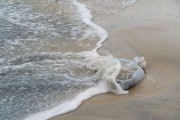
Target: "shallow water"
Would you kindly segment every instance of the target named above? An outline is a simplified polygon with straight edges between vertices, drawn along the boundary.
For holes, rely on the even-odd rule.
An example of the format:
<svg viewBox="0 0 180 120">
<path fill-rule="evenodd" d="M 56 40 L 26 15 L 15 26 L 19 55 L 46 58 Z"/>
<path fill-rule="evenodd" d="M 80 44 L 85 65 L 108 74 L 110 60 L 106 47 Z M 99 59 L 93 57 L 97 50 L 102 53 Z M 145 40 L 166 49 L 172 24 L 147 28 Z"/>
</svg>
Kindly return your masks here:
<svg viewBox="0 0 180 120">
<path fill-rule="evenodd" d="M 72 0 L 44 0 L 40 1 L 16 0 L 0 0 L 0 75 L 0 120 L 16 120 L 23 119 L 28 116 L 37 112 L 46 110 L 75 97 L 79 93 L 84 90 L 97 84 L 97 80 L 100 80 L 101 74 L 97 72 L 91 71 L 87 68 L 89 61 L 85 60 L 85 57 L 77 55 L 76 53 L 93 49 L 99 40 L 98 36 L 99 34 L 87 25 L 82 23 L 82 19 L 77 9 Z M 107 15 L 118 12 L 123 8 L 132 4 L 134 1 L 127 0 L 132 3 L 124 2 L 117 0 L 110 1 L 108 0 L 103 1 L 81 0 L 81 2 L 87 5 L 87 8 L 91 9 L 95 17 L 94 20 L 102 19 L 102 14 Z M 105 51 L 105 54 L 108 53 L 106 58 L 113 60 L 113 57 L 108 57 L 109 53 Z M 106 12 L 105 9 L 114 7 L 112 9 Z"/>
</svg>

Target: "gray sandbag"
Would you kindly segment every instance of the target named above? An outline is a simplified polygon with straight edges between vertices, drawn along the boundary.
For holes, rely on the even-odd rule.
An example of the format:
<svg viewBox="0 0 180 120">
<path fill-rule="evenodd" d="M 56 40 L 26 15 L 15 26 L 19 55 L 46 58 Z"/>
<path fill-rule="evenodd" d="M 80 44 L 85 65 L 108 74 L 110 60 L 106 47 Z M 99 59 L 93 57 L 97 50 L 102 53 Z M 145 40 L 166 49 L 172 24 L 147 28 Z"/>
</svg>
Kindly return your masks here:
<svg viewBox="0 0 180 120">
<path fill-rule="evenodd" d="M 142 81 L 145 75 L 143 69 L 140 67 L 138 67 L 137 71 L 135 71 L 131 78 L 126 80 L 122 80 L 118 79 L 116 80 L 118 84 L 121 84 L 119 85 L 123 88 L 122 89 L 126 90 L 132 87 L 141 81 Z"/>
<path fill-rule="evenodd" d="M 138 58 L 136 57 L 133 61 L 121 59 L 118 59 L 122 62 L 125 62 L 130 64 L 134 66 L 134 64 L 137 68 L 134 72 L 131 77 L 126 80 L 117 79 L 116 81 L 122 88 L 122 89 L 126 90 L 132 87 L 141 81 L 142 81 L 145 76 L 144 70 L 142 70 L 146 68 L 146 63 L 143 57 L 142 58 Z"/>
</svg>

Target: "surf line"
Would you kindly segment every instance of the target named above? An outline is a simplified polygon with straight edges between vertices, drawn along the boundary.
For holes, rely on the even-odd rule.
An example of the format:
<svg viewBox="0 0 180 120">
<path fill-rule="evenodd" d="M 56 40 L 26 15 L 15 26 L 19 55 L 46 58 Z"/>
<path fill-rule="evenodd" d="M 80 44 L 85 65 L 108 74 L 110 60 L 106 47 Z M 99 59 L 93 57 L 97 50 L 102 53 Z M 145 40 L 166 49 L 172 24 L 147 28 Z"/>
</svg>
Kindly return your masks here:
<svg viewBox="0 0 180 120">
<path fill-rule="evenodd" d="M 102 43 L 104 43 L 108 38 L 108 33 L 104 29 L 92 22 L 93 17 L 90 12 L 91 11 L 87 9 L 85 5 L 80 3 L 75 0 L 74 1 L 74 5 L 77 6 L 77 11 L 80 15 L 82 19 L 83 24 L 84 23 L 93 29 L 94 33 L 96 33 L 96 34 L 99 38 L 100 39 L 96 45 L 96 47 L 90 52 L 97 52 L 98 49 L 102 47 Z"/>
<path fill-rule="evenodd" d="M 95 68 L 97 70 L 101 69 L 102 66 L 99 66 L 97 64 L 101 64 L 101 63 L 104 63 L 107 66 L 104 68 L 105 70 L 103 71 L 103 74 L 102 74 L 102 82 L 105 82 L 106 85 L 105 85 L 109 90 L 108 92 L 110 91 L 116 93 L 116 94 L 127 94 L 128 93 L 128 91 L 126 91 L 121 88 L 121 86 L 116 82 L 116 79 L 122 67 L 120 61 L 119 60 L 112 57 L 111 59 L 110 57 L 101 56 L 97 52 L 98 49 L 101 48 L 103 43 L 108 39 L 108 34 L 105 29 L 102 28 L 94 23 L 92 22 L 93 16 L 91 15 L 90 10 L 86 8 L 86 6 L 84 4 L 82 4 L 76 1 L 76 0 L 74 0 L 74 5 L 77 6 L 77 12 L 79 12 L 80 15 L 81 15 L 82 21 L 83 23 L 87 24 L 88 26 L 91 27 L 91 29 L 93 29 L 94 33 L 99 37 L 99 41 L 97 42 L 96 47 L 92 50 L 91 51 L 84 51 L 84 52 L 78 53 L 83 56 L 87 58 L 94 59 L 97 63 L 96 65 L 98 66 Z"/>
<path fill-rule="evenodd" d="M 80 93 L 73 99 L 69 101 L 67 101 L 55 107 L 45 111 L 40 112 L 33 114 L 23 120 L 47 120 L 51 118 L 56 116 L 66 114 L 64 113 L 70 112 L 78 108 L 82 102 L 94 96 L 112 91 L 118 94 L 127 94 L 128 92 L 123 90 L 120 85 L 116 82 L 116 78 L 118 75 L 121 69 L 121 65 L 119 61 L 120 60 L 117 60 L 110 59 L 110 60 L 113 61 L 108 64 L 110 67 L 107 66 L 102 76 L 103 81 L 99 81 L 97 85 L 86 90 Z M 80 14 L 82 19 L 82 22 L 86 24 L 90 27 L 92 28 L 99 38 L 100 39 L 95 48 L 91 51 L 86 51 L 79 53 L 81 55 L 86 57 L 95 58 L 101 62 L 101 60 L 104 61 L 104 60 L 97 52 L 98 49 L 102 47 L 102 43 L 106 41 L 108 39 L 108 35 L 106 31 L 104 29 L 92 22 L 92 19 L 93 17 L 90 12 L 86 7 L 86 6 L 80 3 L 79 3 L 75 0 L 74 1 L 74 5 L 77 6 L 77 10 Z M 112 85 L 117 90 L 113 91 L 108 85 L 108 84 Z M 106 59 L 105 61 L 109 60 L 109 59 Z"/>
</svg>

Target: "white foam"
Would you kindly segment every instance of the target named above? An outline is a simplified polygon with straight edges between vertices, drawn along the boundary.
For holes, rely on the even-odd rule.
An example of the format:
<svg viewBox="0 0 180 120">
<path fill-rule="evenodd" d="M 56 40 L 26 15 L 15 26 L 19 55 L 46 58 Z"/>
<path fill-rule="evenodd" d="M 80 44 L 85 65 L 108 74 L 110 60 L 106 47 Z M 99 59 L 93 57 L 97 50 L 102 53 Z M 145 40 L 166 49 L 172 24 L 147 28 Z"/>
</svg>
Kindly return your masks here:
<svg viewBox="0 0 180 120">
<path fill-rule="evenodd" d="M 32 115 L 25 119 L 26 120 L 46 120 L 55 116 L 64 114 L 65 113 L 72 111 L 78 108 L 79 105 L 84 101 L 96 95 L 109 92 L 114 92 L 118 94 L 127 94 L 128 92 L 129 91 L 124 91 L 121 87 L 116 81 L 116 79 L 121 69 L 121 64 L 119 60 L 112 57 L 108 57 L 100 56 L 97 52 L 98 49 L 102 47 L 102 43 L 107 40 L 108 36 L 107 32 L 102 28 L 91 21 L 93 17 L 92 16 L 90 12 L 86 7 L 86 6 L 80 3 L 79 3 L 75 0 L 73 5 L 77 6 L 78 11 L 81 16 L 82 20 L 82 22 L 88 25 L 100 39 L 95 48 L 91 51 L 86 51 L 76 54 L 82 56 L 86 58 L 86 61 L 89 61 L 88 65 L 87 63 L 87 68 L 98 71 L 101 75 L 101 78 L 98 83 L 95 87 L 92 87 L 84 91 L 71 100 L 63 103 L 49 110 L 37 113 L 37 114 Z"/>
<path fill-rule="evenodd" d="M 86 59 L 86 61 L 88 61 L 87 67 L 92 70 L 98 70 L 101 75 L 102 76 L 99 81 L 97 85 L 88 89 L 84 91 L 78 95 L 73 99 L 69 101 L 67 101 L 61 104 L 60 105 L 46 111 L 41 112 L 28 116 L 30 117 L 25 118 L 25 120 L 46 120 L 58 115 L 62 115 L 63 114 L 74 110 L 78 108 L 82 102 L 96 95 L 97 95 L 109 92 L 114 92 L 118 94 L 127 94 L 128 92 L 123 90 L 116 81 L 116 79 L 121 69 L 121 65 L 119 61 L 119 60 L 113 58 L 113 57 L 98 56 L 96 57 L 91 57 Z"/>
<path fill-rule="evenodd" d="M 112 57 L 110 60 L 108 57 L 101 57 L 97 52 L 98 49 L 102 47 L 102 43 L 106 41 L 108 39 L 108 35 L 106 31 L 107 30 L 105 30 L 99 26 L 92 22 L 92 18 L 93 18 L 90 12 L 86 7 L 86 6 L 80 3 L 79 3 L 75 0 L 74 3 L 77 7 L 78 11 L 80 14 L 83 22 L 89 26 L 99 38 L 100 39 L 98 43 L 97 43 L 95 48 L 91 51 L 86 51 L 79 53 L 79 54 L 83 56 L 91 59 L 94 63 L 89 66 L 90 69 L 101 70 L 103 71 L 102 77 L 103 81 L 110 85 L 109 91 L 112 91 L 118 94 L 125 94 L 129 92 L 123 90 L 117 83 L 116 81 L 116 77 L 117 77 L 121 69 L 121 64 L 119 61 L 115 60 L 115 63 Z M 96 66 L 96 68 L 92 68 L 91 66 Z M 113 85 L 116 88 L 112 88 Z M 100 67 L 97 67 L 98 66 Z"/>
<path fill-rule="evenodd" d="M 14 24 L 19 26 L 26 27 L 30 30 L 33 30 L 35 34 L 42 32 L 47 32 L 55 36 L 56 36 L 60 35 L 56 32 L 55 26 L 51 24 L 44 23 L 40 21 L 33 21 L 36 19 L 38 20 L 39 18 L 48 19 L 46 18 L 50 15 L 37 12 L 33 11 L 33 10 L 32 6 L 21 3 L 17 5 L 11 5 L 11 3 L 9 2 L 3 2 L 2 5 L 5 6 L 1 8 L 0 11 L 0 18 L 2 18 L 9 22 L 10 23 Z"/>
<path fill-rule="evenodd" d="M 77 7 L 79 13 L 80 13 L 82 19 L 82 23 L 83 22 L 89 26 L 94 32 L 95 33 L 96 33 L 100 40 L 99 41 L 96 45 L 96 46 L 93 50 L 93 51 L 97 51 L 101 46 L 102 48 L 102 43 L 108 39 L 108 35 L 106 31 L 104 29 L 92 22 L 92 19 L 93 17 L 90 12 L 86 7 L 86 6 L 80 3 L 79 3 L 75 0 L 74 3 Z"/>
<path fill-rule="evenodd" d="M 127 94 L 128 92 L 123 90 L 119 84 L 117 84 L 116 79 L 122 67 L 120 62 L 119 60 L 112 57 L 100 56 L 99 57 L 91 58 L 87 58 L 90 59 L 89 62 L 88 67 L 89 69 L 98 71 L 101 75 L 99 76 L 102 76 L 100 80 L 104 81 L 108 86 L 109 91 L 119 94 Z"/>
<path fill-rule="evenodd" d="M 51 109 L 46 111 L 40 112 L 36 114 L 34 114 L 24 120 L 46 120 L 58 115 L 62 115 L 63 114 L 74 110 L 79 107 L 82 102 L 92 97 L 93 96 L 104 93 L 107 93 L 108 91 L 107 87 L 104 83 L 101 83 L 97 84 L 97 86 L 90 88 L 81 93 L 75 98 L 70 101 L 67 101 L 62 104 Z"/>
</svg>

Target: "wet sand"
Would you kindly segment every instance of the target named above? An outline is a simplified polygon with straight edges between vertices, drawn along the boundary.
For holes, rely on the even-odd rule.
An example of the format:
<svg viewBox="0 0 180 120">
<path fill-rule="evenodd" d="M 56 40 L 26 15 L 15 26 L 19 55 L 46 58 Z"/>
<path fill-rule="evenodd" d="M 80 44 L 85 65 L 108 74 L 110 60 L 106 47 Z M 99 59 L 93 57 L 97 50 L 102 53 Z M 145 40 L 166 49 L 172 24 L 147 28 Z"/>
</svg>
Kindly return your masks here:
<svg viewBox="0 0 180 120">
<path fill-rule="evenodd" d="M 145 56 L 148 66 L 146 70 L 146 78 L 140 83 L 134 87 L 129 90 L 129 94 L 125 95 L 118 95 L 111 93 L 100 95 L 93 98 L 84 102 L 78 109 L 74 111 L 61 116 L 54 117 L 52 120 L 122 120 L 179 120 L 180 118 L 180 57 L 180 12 L 180 1 L 172 0 L 141 0 L 134 5 L 130 7 L 125 9 L 119 13 L 107 18 L 106 20 L 96 21 L 99 25 L 103 27 L 108 31 L 109 35 L 109 40 L 104 44 L 104 48 L 101 50 L 107 50 L 114 55 L 113 56 L 122 58 L 131 59 L 135 56 Z"/>
</svg>

